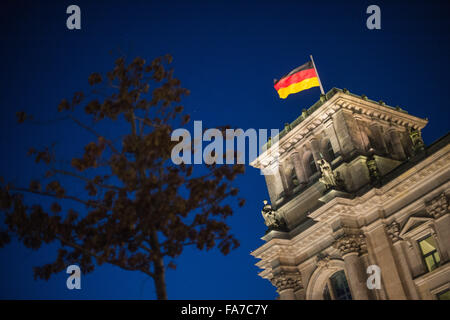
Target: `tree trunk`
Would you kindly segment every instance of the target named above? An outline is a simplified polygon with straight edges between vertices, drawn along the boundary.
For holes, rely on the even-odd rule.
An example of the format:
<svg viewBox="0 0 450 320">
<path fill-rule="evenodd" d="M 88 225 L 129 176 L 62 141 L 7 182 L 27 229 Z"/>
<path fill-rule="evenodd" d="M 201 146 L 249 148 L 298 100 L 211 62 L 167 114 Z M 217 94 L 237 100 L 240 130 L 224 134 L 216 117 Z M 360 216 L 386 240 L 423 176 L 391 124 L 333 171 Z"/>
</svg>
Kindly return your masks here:
<svg viewBox="0 0 450 320">
<path fill-rule="evenodd" d="M 154 275 L 153 277 L 155 285 L 157 297 L 158 300 L 167 300 L 167 294 L 165 278 L 165 270 L 163 256 L 161 253 L 160 246 L 158 239 L 157 231 L 153 228 L 150 234 L 150 245 L 153 251 L 154 251 L 155 257 L 153 261 L 154 265 Z"/>
<path fill-rule="evenodd" d="M 167 300 L 167 294 L 165 278 L 165 269 L 163 259 L 161 256 L 156 262 L 155 260 L 154 276 L 154 280 L 156 291 L 158 301 L 159 300 Z"/>
</svg>

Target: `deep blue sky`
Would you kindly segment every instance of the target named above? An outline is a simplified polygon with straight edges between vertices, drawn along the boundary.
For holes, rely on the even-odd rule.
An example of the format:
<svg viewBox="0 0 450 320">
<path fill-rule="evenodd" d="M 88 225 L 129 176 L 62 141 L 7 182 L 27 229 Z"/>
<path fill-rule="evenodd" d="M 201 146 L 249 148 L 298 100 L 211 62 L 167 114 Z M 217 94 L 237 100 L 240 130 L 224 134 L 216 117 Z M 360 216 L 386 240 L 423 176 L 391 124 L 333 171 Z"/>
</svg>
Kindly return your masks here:
<svg viewBox="0 0 450 320">
<path fill-rule="evenodd" d="M 2 1 L 0 16 L 1 60 L 0 85 L 1 175 L 18 184 L 25 184 L 42 171 L 25 156 L 28 147 L 53 142 L 59 143 L 61 153 L 77 154 L 87 137 L 66 124 L 20 127 L 15 124 L 15 111 L 25 110 L 44 119 L 54 117 L 56 106 L 62 98 L 70 98 L 75 91 L 87 89 L 87 77 L 94 71 L 107 72 L 120 51 L 130 57 L 141 56 L 148 60 L 166 53 L 173 54 L 175 74 L 192 93 L 184 103 L 193 120 L 203 120 L 204 126 L 213 127 L 227 124 L 241 128 L 282 128 L 318 99 L 320 93 L 317 87 L 281 100 L 273 89 L 272 81 L 307 61 L 309 54 L 313 54 L 326 92 L 333 87 L 346 88 L 357 94 L 364 94 L 376 101 L 381 99 L 391 106 L 399 105 L 413 115 L 429 118 L 429 124 L 423 132 L 425 143 L 431 143 L 448 131 L 449 45 L 450 6 L 447 1 L 232 1 L 130 1 Z M 241 247 L 224 257 L 216 249 L 206 253 L 187 248 L 178 261 L 178 269 L 167 273 L 168 296 L 172 299 L 274 299 L 276 293 L 270 282 L 259 277 L 256 261 L 249 253 L 261 245 L 265 227 L 260 212 L 263 199 L 268 198 L 263 176 L 255 169 L 247 167 L 245 176 L 240 177 L 237 184 L 248 203 L 229 220 L 233 232 L 241 241 Z M 155 297 L 152 280 L 145 275 L 104 265 L 92 273 L 82 277 L 82 290 L 67 290 L 65 284 L 67 275 L 62 273 L 52 277 L 49 281 L 33 280 L 32 267 L 52 261 L 55 251 L 50 247 L 34 252 L 14 243 L 0 251 L 0 298 L 103 299 L 146 299 Z M 66 8 L 71 4 L 79 4 L 82 14 L 82 30 L 73 31 L 66 28 Z M 381 7 L 382 30 L 367 30 L 366 25 L 366 7 L 376 3 Z M 121 128 L 106 128 L 116 135 Z"/>
</svg>

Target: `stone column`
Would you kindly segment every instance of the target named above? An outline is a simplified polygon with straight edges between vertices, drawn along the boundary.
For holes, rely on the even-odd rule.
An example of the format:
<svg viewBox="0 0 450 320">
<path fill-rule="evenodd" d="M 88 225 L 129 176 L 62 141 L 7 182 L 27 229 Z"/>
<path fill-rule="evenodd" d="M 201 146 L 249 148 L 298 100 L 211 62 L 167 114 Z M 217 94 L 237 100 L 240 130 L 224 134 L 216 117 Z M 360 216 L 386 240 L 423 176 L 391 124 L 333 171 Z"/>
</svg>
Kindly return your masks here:
<svg viewBox="0 0 450 320">
<path fill-rule="evenodd" d="M 308 180 L 308 179 L 304 170 L 304 169 L 299 153 L 296 151 L 295 151 L 291 154 L 291 158 L 296 174 L 297 178 L 300 184 L 306 184 Z"/>
<path fill-rule="evenodd" d="M 386 231 L 392 242 L 393 243 L 394 251 L 398 260 L 399 270 L 404 281 L 406 291 L 409 299 L 418 300 L 420 299 L 415 285 L 411 276 L 411 271 L 408 264 L 403 248 L 405 241 L 399 237 L 400 229 L 400 225 L 395 221 L 386 227 Z"/>
<path fill-rule="evenodd" d="M 382 135 L 380 126 L 377 122 L 373 121 L 372 123 L 371 121 L 370 127 L 371 131 L 374 135 L 375 141 L 376 139 L 377 146 L 374 147 L 378 149 L 377 151 L 381 151 L 383 153 L 388 153 L 387 148 L 383 135 Z"/>
<path fill-rule="evenodd" d="M 287 177 L 286 176 L 285 168 L 286 168 L 284 163 L 282 162 L 280 162 L 279 167 L 279 171 L 284 192 L 284 196 L 288 195 L 290 192 L 289 186 L 290 184 Z"/>
<path fill-rule="evenodd" d="M 394 152 L 398 159 L 404 159 L 406 158 L 405 154 L 399 135 L 397 131 L 394 127 L 390 127 L 388 130 L 388 133 L 392 142 L 392 145 Z"/>
<path fill-rule="evenodd" d="M 321 159 L 320 154 L 320 148 L 318 139 L 314 137 L 310 141 L 310 145 L 312 154 L 318 171 L 320 172 L 320 167 L 318 163 L 319 160 Z"/>
<path fill-rule="evenodd" d="M 362 123 L 364 123 L 364 120 L 361 115 L 353 113 L 354 124 L 357 131 L 357 135 L 359 136 L 360 146 L 359 150 L 364 151 L 368 151 L 369 148 L 366 146 L 370 146 L 370 142 L 367 135 L 365 131 L 362 127 Z"/>
<path fill-rule="evenodd" d="M 343 158 L 347 158 L 351 156 L 355 151 L 355 146 L 348 124 L 346 117 L 341 109 L 336 113 L 332 116 L 333 122 L 333 129 L 336 133 L 336 137 L 340 147 L 340 151 Z"/>
<path fill-rule="evenodd" d="M 365 243 L 363 234 L 357 235 L 345 235 L 337 240 L 336 245 L 340 252 L 344 260 L 346 272 L 348 278 L 347 280 L 351 290 L 353 300 L 368 300 L 369 296 L 366 281 L 364 266 L 359 256 L 360 254 L 365 252 Z"/>
<path fill-rule="evenodd" d="M 286 272 L 282 271 L 274 275 L 270 280 L 272 284 L 276 287 L 281 300 L 296 300 L 295 292 L 302 288 L 301 280 L 301 276 L 299 272 Z"/>
<path fill-rule="evenodd" d="M 339 142 L 336 131 L 334 127 L 333 120 L 330 118 L 324 125 L 326 134 L 329 139 L 336 157 L 342 154 L 342 149 Z"/>
<path fill-rule="evenodd" d="M 366 252 L 362 254 L 361 253 L 360 258 L 362 266 L 362 269 L 365 273 L 365 280 L 367 281 L 369 275 L 368 275 L 366 271 L 369 266 L 373 264 L 370 262 L 370 258 L 367 252 Z M 380 290 L 369 290 L 371 289 L 367 290 L 369 299 L 372 300 L 382 300 L 380 299 L 379 298 Z M 367 287 L 367 283 L 366 281 L 366 285 Z"/>
<path fill-rule="evenodd" d="M 280 195 L 283 191 L 283 187 L 280 174 L 278 167 L 276 170 L 273 170 L 272 174 L 268 174 L 264 175 L 271 202 L 272 203 L 276 203 Z"/>
<path fill-rule="evenodd" d="M 374 228 L 369 231 L 365 231 L 371 246 L 368 248 L 373 251 L 372 254 L 376 264 L 380 267 L 381 271 L 382 286 L 383 286 L 387 296 L 387 299 L 403 300 L 407 298 L 404 287 L 403 286 L 401 274 L 399 271 L 399 267 L 394 255 L 393 247 L 385 229 L 384 224 L 380 223 L 372 227 Z"/>
</svg>

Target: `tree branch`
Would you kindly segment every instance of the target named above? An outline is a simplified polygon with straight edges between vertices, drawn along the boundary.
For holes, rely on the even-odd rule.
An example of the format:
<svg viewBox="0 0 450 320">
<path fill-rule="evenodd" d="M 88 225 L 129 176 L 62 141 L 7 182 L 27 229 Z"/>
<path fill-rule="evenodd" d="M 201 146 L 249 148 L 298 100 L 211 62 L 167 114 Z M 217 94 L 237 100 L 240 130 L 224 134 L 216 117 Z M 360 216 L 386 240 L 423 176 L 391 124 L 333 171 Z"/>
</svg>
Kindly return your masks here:
<svg viewBox="0 0 450 320">
<path fill-rule="evenodd" d="M 93 207 L 102 208 L 108 210 L 110 210 L 110 208 L 105 207 L 101 205 L 94 204 L 87 201 L 82 200 L 73 196 L 63 195 L 58 195 L 50 193 L 51 192 L 38 191 L 25 188 L 11 188 L 10 190 L 14 191 L 31 193 L 40 195 L 45 196 L 47 196 L 60 199 L 65 199 L 75 201 L 84 204 L 89 207 Z"/>
<path fill-rule="evenodd" d="M 77 249 L 85 253 L 86 254 L 91 256 L 98 260 L 101 260 L 102 258 L 94 253 L 93 253 L 74 242 L 63 238 L 60 236 L 56 236 L 57 239 L 61 241 L 63 245 L 66 245 L 75 249 Z M 135 271 L 136 269 L 134 269 L 124 264 L 109 260 L 106 260 L 107 263 L 112 264 L 129 271 Z M 137 269 L 138 270 L 152 277 L 153 279 L 154 275 L 151 271 L 140 268 L 142 269 Z"/>
<path fill-rule="evenodd" d="M 58 173 L 65 175 L 72 176 L 79 179 L 87 182 L 91 182 L 100 187 L 107 189 L 115 190 L 120 191 L 121 189 L 121 188 L 111 185 L 102 184 L 96 183 L 92 180 L 83 176 L 77 174 L 69 171 L 54 169 L 52 169 L 53 172 Z"/>
<path fill-rule="evenodd" d="M 110 147 L 113 152 L 117 154 L 121 154 L 120 153 L 114 146 L 111 141 L 98 133 L 92 128 L 84 124 L 74 117 L 75 116 L 69 115 L 68 117 L 76 123 L 76 124 L 90 132 L 99 138 L 104 138 L 106 142 Z"/>
</svg>

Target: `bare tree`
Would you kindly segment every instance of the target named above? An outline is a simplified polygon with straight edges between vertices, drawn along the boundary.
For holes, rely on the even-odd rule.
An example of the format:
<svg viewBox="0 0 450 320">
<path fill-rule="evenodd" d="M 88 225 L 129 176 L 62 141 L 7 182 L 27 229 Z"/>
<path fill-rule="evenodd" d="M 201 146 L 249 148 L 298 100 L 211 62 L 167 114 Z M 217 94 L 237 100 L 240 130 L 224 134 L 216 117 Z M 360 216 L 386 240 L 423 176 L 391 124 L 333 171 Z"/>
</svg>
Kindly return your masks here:
<svg viewBox="0 0 450 320">
<path fill-rule="evenodd" d="M 2 180 L 0 187 L 0 212 L 5 220 L 0 235 L 0 247 L 5 246 L 15 235 L 27 247 L 34 249 L 55 241 L 60 245 L 55 262 L 34 268 L 35 278 L 49 279 L 52 274 L 60 272 L 71 264 L 79 264 L 84 273 L 92 272 L 96 266 L 108 263 L 127 270 L 140 271 L 153 278 L 158 299 L 167 299 L 165 272 L 167 267 L 175 268 L 174 258 L 180 255 L 186 245 L 194 245 L 199 249 L 210 249 L 217 246 L 224 255 L 239 245 L 224 220 L 234 212 L 226 200 L 237 196 L 238 190 L 232 186 L 232 180 L 245 169 L 242 165 L 204 165 L 200 174 L 193 174 L 193 164 L 174 165 L 171 161 L 171 151 L 175 143 L 170 139 L 173 124 L 184 125 L 190 120 L 180 104 L 182 96 L 189 94 L 188 90 L 180 87 L 180 81 L 173 77 L 173 70 L 166 70 L 172 57 L 164 56 L 147 63 L 139 57 L 127 64 L 124 58 L 117 59 L 113 70 L 105 75 L 94 73 L 88 78 L 92 89 L 88 100 L 82 92 L 77 92 L 71 101 L 63 100 L 57 108 L 64 118 L 91 133 L 95 139 L 85 145 L 82 157 L 71 159 L 70 165 L 62 166 L 52 147 L 41 149 L 30 149 L 29 154 L 48 168 L 44 179 L 32 180 L 28 186 L 17 186 Z M 129 130 L 118 141 L 107 137 L 97 130 L 98 124 L 116 121 L 128 124 Z M 83 105 L 85 113 L 94 121 L 82 121 L 75 115 Z M 18 121 L 23 122 L 32 118 L 23 112 L 17 112 Z M 81 182 L 86 191 L 80 195 L 73 187 Z M 28 194 L 39 195 L 37 203 L 30 202 Z M 46 209 L 44 197 L 51 199 L 52 204 Z M 237 199 L 240 206 L 244 204 L 244 199 Z M 81 206 L 85 209 L 76 211 Z"/>
</svg>

